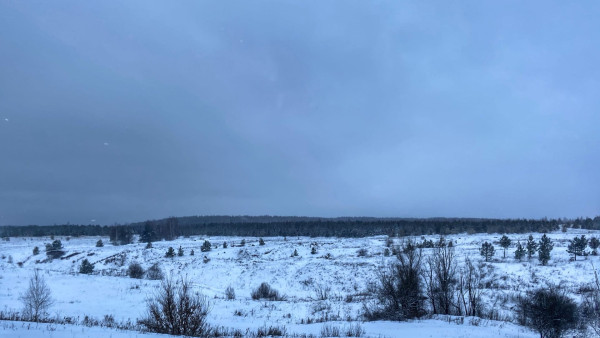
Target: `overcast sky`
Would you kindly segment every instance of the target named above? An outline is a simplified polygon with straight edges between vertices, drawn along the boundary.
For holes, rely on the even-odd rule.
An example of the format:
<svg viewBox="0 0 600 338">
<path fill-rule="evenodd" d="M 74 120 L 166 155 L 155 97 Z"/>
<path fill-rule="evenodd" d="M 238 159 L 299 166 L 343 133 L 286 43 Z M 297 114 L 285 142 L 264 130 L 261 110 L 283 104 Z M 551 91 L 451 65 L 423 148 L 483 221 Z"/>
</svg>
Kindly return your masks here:
<svg viewBox="0 0 600 338">
<path fill-rule="evenodd" d="M 572 217 L 600 215 L 600 1 L 238 1 L 0 1 L 0 224 L 113 223 L 174 216 L 214 214 L 435 217 Z"/>
</svg>

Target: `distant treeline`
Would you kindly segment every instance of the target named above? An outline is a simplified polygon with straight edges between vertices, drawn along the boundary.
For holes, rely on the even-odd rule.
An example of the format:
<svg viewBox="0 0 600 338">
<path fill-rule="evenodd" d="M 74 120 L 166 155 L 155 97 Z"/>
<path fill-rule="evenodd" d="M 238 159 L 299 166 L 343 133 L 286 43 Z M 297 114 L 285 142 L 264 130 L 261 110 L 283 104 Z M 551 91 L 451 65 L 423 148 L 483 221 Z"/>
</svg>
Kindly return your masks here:
<svg viewBox="0 0 600 338">
<path fill-rule="evenodd" d="M 495 219 L 463 218 L 433 218 L 423 219 L 354 217 L 336 218 L 262 216 L 193 216 L 191 217 L 173 217 L 123 225 L 102 226 L 98 225 L 57 225 L 39 226 L 35 225 L 23 226 L 0 226 L 0 236 L 7 237 L 60 235 L 65 236 L 109 236 L 111 241 L 118 243 L 129 243 L 134 235 L 140 235 L 140 240 L 145 242 L 165 239 L 170 240 L 180 236 L 204 235 L 213 236 L 239 236 L 258 237 L 281 236 L 342 237 L 359 237 L 379 235 L 397 236 L 438 234 L 443 235 L 462 233 L 524 233 L 553 231 L 561 226 L 590 229 L 600 229 L 600 217 L 571 219 Z"/>
</svg>

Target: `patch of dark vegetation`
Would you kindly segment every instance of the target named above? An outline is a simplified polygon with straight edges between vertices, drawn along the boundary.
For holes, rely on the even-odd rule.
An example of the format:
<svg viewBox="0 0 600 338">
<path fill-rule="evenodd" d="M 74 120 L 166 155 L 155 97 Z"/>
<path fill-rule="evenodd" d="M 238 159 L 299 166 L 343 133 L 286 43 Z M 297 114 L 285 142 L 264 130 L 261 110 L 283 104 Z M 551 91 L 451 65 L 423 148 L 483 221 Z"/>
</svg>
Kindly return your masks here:
<svg viewBox="0 0 600 338">
<path fill-rule="evenodd" d="M 283 301 L 287 298 L 281 295 L 277 290 L 273 288 L 267 283 L 263 282 L 261 285 L 251 292 L 251 296 L 253 300 L 257 300 L 264 299 L 274 301 Z"/>
</svg>

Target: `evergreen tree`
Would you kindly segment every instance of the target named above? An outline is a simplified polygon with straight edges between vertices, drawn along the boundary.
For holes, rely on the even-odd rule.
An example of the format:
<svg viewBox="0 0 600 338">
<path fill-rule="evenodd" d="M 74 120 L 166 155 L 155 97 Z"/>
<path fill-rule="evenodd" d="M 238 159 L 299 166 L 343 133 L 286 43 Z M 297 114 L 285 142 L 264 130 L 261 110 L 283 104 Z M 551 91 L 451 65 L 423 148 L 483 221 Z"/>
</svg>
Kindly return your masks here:
<svg viewBox="0 0 600 338">
<path fill-rule="evenodd" d="M 265 245 L 265 240 L 264 242 L 263 238 L 259 238 L 259 245 L 261 246 Z"/>
<path fill-rule="evenodd" d="M 80 266 L 79 272 L 82 274 L 90 274 L 93 272 L 94 266 L 94 265 L 90 263 L 87 259 L 84 259 Z"/>
<path fill-rule="evenodd" d="M 155 237 L 157 237 L 152 224 L 151 222 L 147 221 L 144 225 L 144 229 L 140 235 L 139 241 L 142 242 L 149 243 L 156 240 L 157 238 Z"/>
<path fill-rule="evenodd" d="M 166 253 L 165 257 L 170 258 L 174 257 L 175 256 L 175 252 L 173 248 L 174 247 L 169 247 Z"/>
<path fill-rule="evenodd" d="M 104 246 L 102 241 L 100 238 L 96 243 L 96 247 L 102 247 Z"/>
<path fill-rule="evenodd" d="M 294 248 L 294 251 L 291 257 L 297 257 L 299 255 L 296 248 L 295 250 Z"/>
<path fill-rule="evenodd" d="M 190 252 L 190 255 L 193 256 L 194 256 L 194 252 L 193 248 Z"/>
<path fill-rule="evenodd" d="M 592 250 L 592 255 L 597 255 L 597 249 L 600 245 L 600 240 L 597 240 L 599 239 L 595 237 L 591 237 L 589 241 L 589 245 Z"/>
<path fill-rule="evenodd" d="M 517 244 L 517 247 L 515 253 L 515 259 L 521 261 L 521 259 L 525 256 L 526 252 L 526 251 L 520 243 L 519 241 Z"/>
<path fill-rule="evenodd" d="M 510 245 L 511 244 L 511 240 L 505 235 L 503 235 L 499 242 L 501 247 L 503 247 L 503 258 L 507 257 L 506 256 L 506 250 Z"/>
<path fill-rule="evenodd" d="M 550 254 L 553 248 L 553 245 L 550 239 L 544 234 L 539 242 L 538 257 L 541 264 L 545 266 L 548 262 L 551 257 Z"/>
<path fill-rule="evenodd" d="M 490 243 L 486 241 L 486 242 L 483 243 L 480 249 L 480 255 L 484 257 L 486 262 L 488 262 L 494 255 L 495 251 L 494 246 Z"/>
<path fill-rule="evenodd" d="M 180 256 L 180 257 L 184 255 L 184 252 L 181 246 L 179 246 L 178 251 L 178 256 Z"/>
<path fill-rule="evenodd" d="M 38 255 L 39 253 L 39 249 L 36 245 L 36 247 L 34 247 L 33 251 L 33 255 Z"/>
<path fill-rule="evenodd" d="M 211 251 L 211 243 L 207 240 L 206 239 L 201 247 L 201 251 L 203 252 L 206 252 Z"/>
<path fill-rule="evenodd" d="M 587 246 L 587 242 L 588 242 L 584 235 L 581 235 L 581 237 L 577 237 L 577 236 L 572 240 L 571 240 L 569 246 L 568 244 L 567 252 L 574 255 L 574 260 L 576 260 L 577 255 L 582 256 L 588 255 L 587 254 L 585 250 Z"/>
<path fill-rule="evenodd" d="M 60 240 L 54 240 L 52 243 L 52 249 L 55 250 L 60 250 L 64 247 L 63 246 Z"/>
<path fill-rule="evenodd" d="M 46 244 L 46 255 L 52 258 L 57 258 L 65 254 L 63 253 L 66 253 L 62 250 L 63 246 L 60 240 L 55 240 L 50 244 Z"/>
<path fill-rule="evenodd" d="M 537 242 L 534 240 L 532 235 L 529 235 L 528 240 L 526 244 L 527 253 L 528 259 L 532 259 L 530 258 L 536 253 L 538 246 Z"/>
</svg>

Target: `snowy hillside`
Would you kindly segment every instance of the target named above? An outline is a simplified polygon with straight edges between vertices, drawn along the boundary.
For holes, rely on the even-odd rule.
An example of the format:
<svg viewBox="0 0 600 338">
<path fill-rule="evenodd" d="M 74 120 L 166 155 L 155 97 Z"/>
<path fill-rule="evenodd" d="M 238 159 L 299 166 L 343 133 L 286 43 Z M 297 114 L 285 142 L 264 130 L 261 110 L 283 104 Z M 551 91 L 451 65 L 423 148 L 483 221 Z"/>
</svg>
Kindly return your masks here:
<svg viewBox="0 0 600 338">
<path fill-rule="evenodd" d="M 509 235 L 513 243 L 503 259 L 502 249 L 497 243 L 501 236 L 497 234 L 457 235 L 445 237 L 453 242 L 459 262 L 467 257 L 480 262 L 479 248 L 484 241 L 492 241 L 497 249 L 493 261 L 484 264 L 485 272 L 483 295 L 489 311 L 495 310 L 496 318 L 504 321 L 439 316 L 431 319 L 405 322 L 376 321 L 363 323 L 362 311 L 365 303 L 373 300 L 372 290 L 377 280 L 377 268 L 397 260 L 393 255 L 385 256 L 387 236 L 355 239 L 339 238 L 264 238 L 266 245 L 259 245 L 259 238 L 221 237 L 195 237 L 153 243 L 153 248 L 146 248 L 145 242 L 115 247 L 108 243 L 108 238 L 93 237 L 75 238 L 58 237 L 64 246 L 65 256 L 45 262 L 44 244 L 53 242 L 50 238 L 11 238 L 0 243 L 0 311 L 21 311 L 22 303 L 19 297 L 26 289 L 33 269 L 41 269 L 56 301 L 50 310 L 52 316 L 77 318 L 78 323 L 87 316 L 100 319 L 110 314 L 117 321 L 136 321 L 144 315 L 146 299 L 154 294 L 160 285 L 160 281 L 127 277 L 129 263 L 139 262 L 145 270 L 157 262 L 166 276 L 190 279 L 195 290 L 208 296 L 211 308 L 208 318 L 209 324 L 246 331 L 273 325 L 285 327 L 288 334 L 321 334 L 324 324 L 342 328 L 360 322 L 366 336 L 394 337 L 399 335 L 417 337 L 537 337 L 536 332 L 514 324 L 514 299 L 521 292 L 551 283 L 562 285 L 575 300 L 580 300 L 580 287 L 594 281 L 593 266 L 600 266 L 599 256 L 588 256 L 573 262 L 566 250 L 567 242 L 576 235 L 599 236 L 600 232 L 569 229 L 568 233 L 556 232 L 549 234 L 555 246 L 548 266 L 541 266 L 535 258 L 518 261 L 513 258 L 516 241 L 524 243 L 528 235 Z M 2 320 L 0 327 L 0 337 L 76 337 L 85 336 L 94 337 L 105 331 L 114 337 L 134 337 L 142 334 L 103 328 L 54 324 L 32 324 Z M 284 301 L 252 300 L 250 293 L 264 281 L 286 296 Z M 78 273 L 84 258 L 94 264 L 94 272 L 90 275 Z M 164 254 L 170 246 L 177 252 L 180 245 L 185 255 L 168 258 Z M 227 301 L 224 290 L 230 286 L 235 290 L 236 299 Z M 210 251 L 201 253 L 201 247 L 206 239 L 213 245 Z M 417 243 L 424 239 L 437 241 L 439 236 L 412 237 Z M 95 247 L 99 238 L 104 241 L 105 247 Z M 40 248 L 40 255 L 31 255 L 35 246 Z M 433 249 L 423 249 L 425 256 Z M 542 234 L 533 234 L 537 240 Z M 394 238 L 398 245 L 402 239 Z"/>
</svg>

